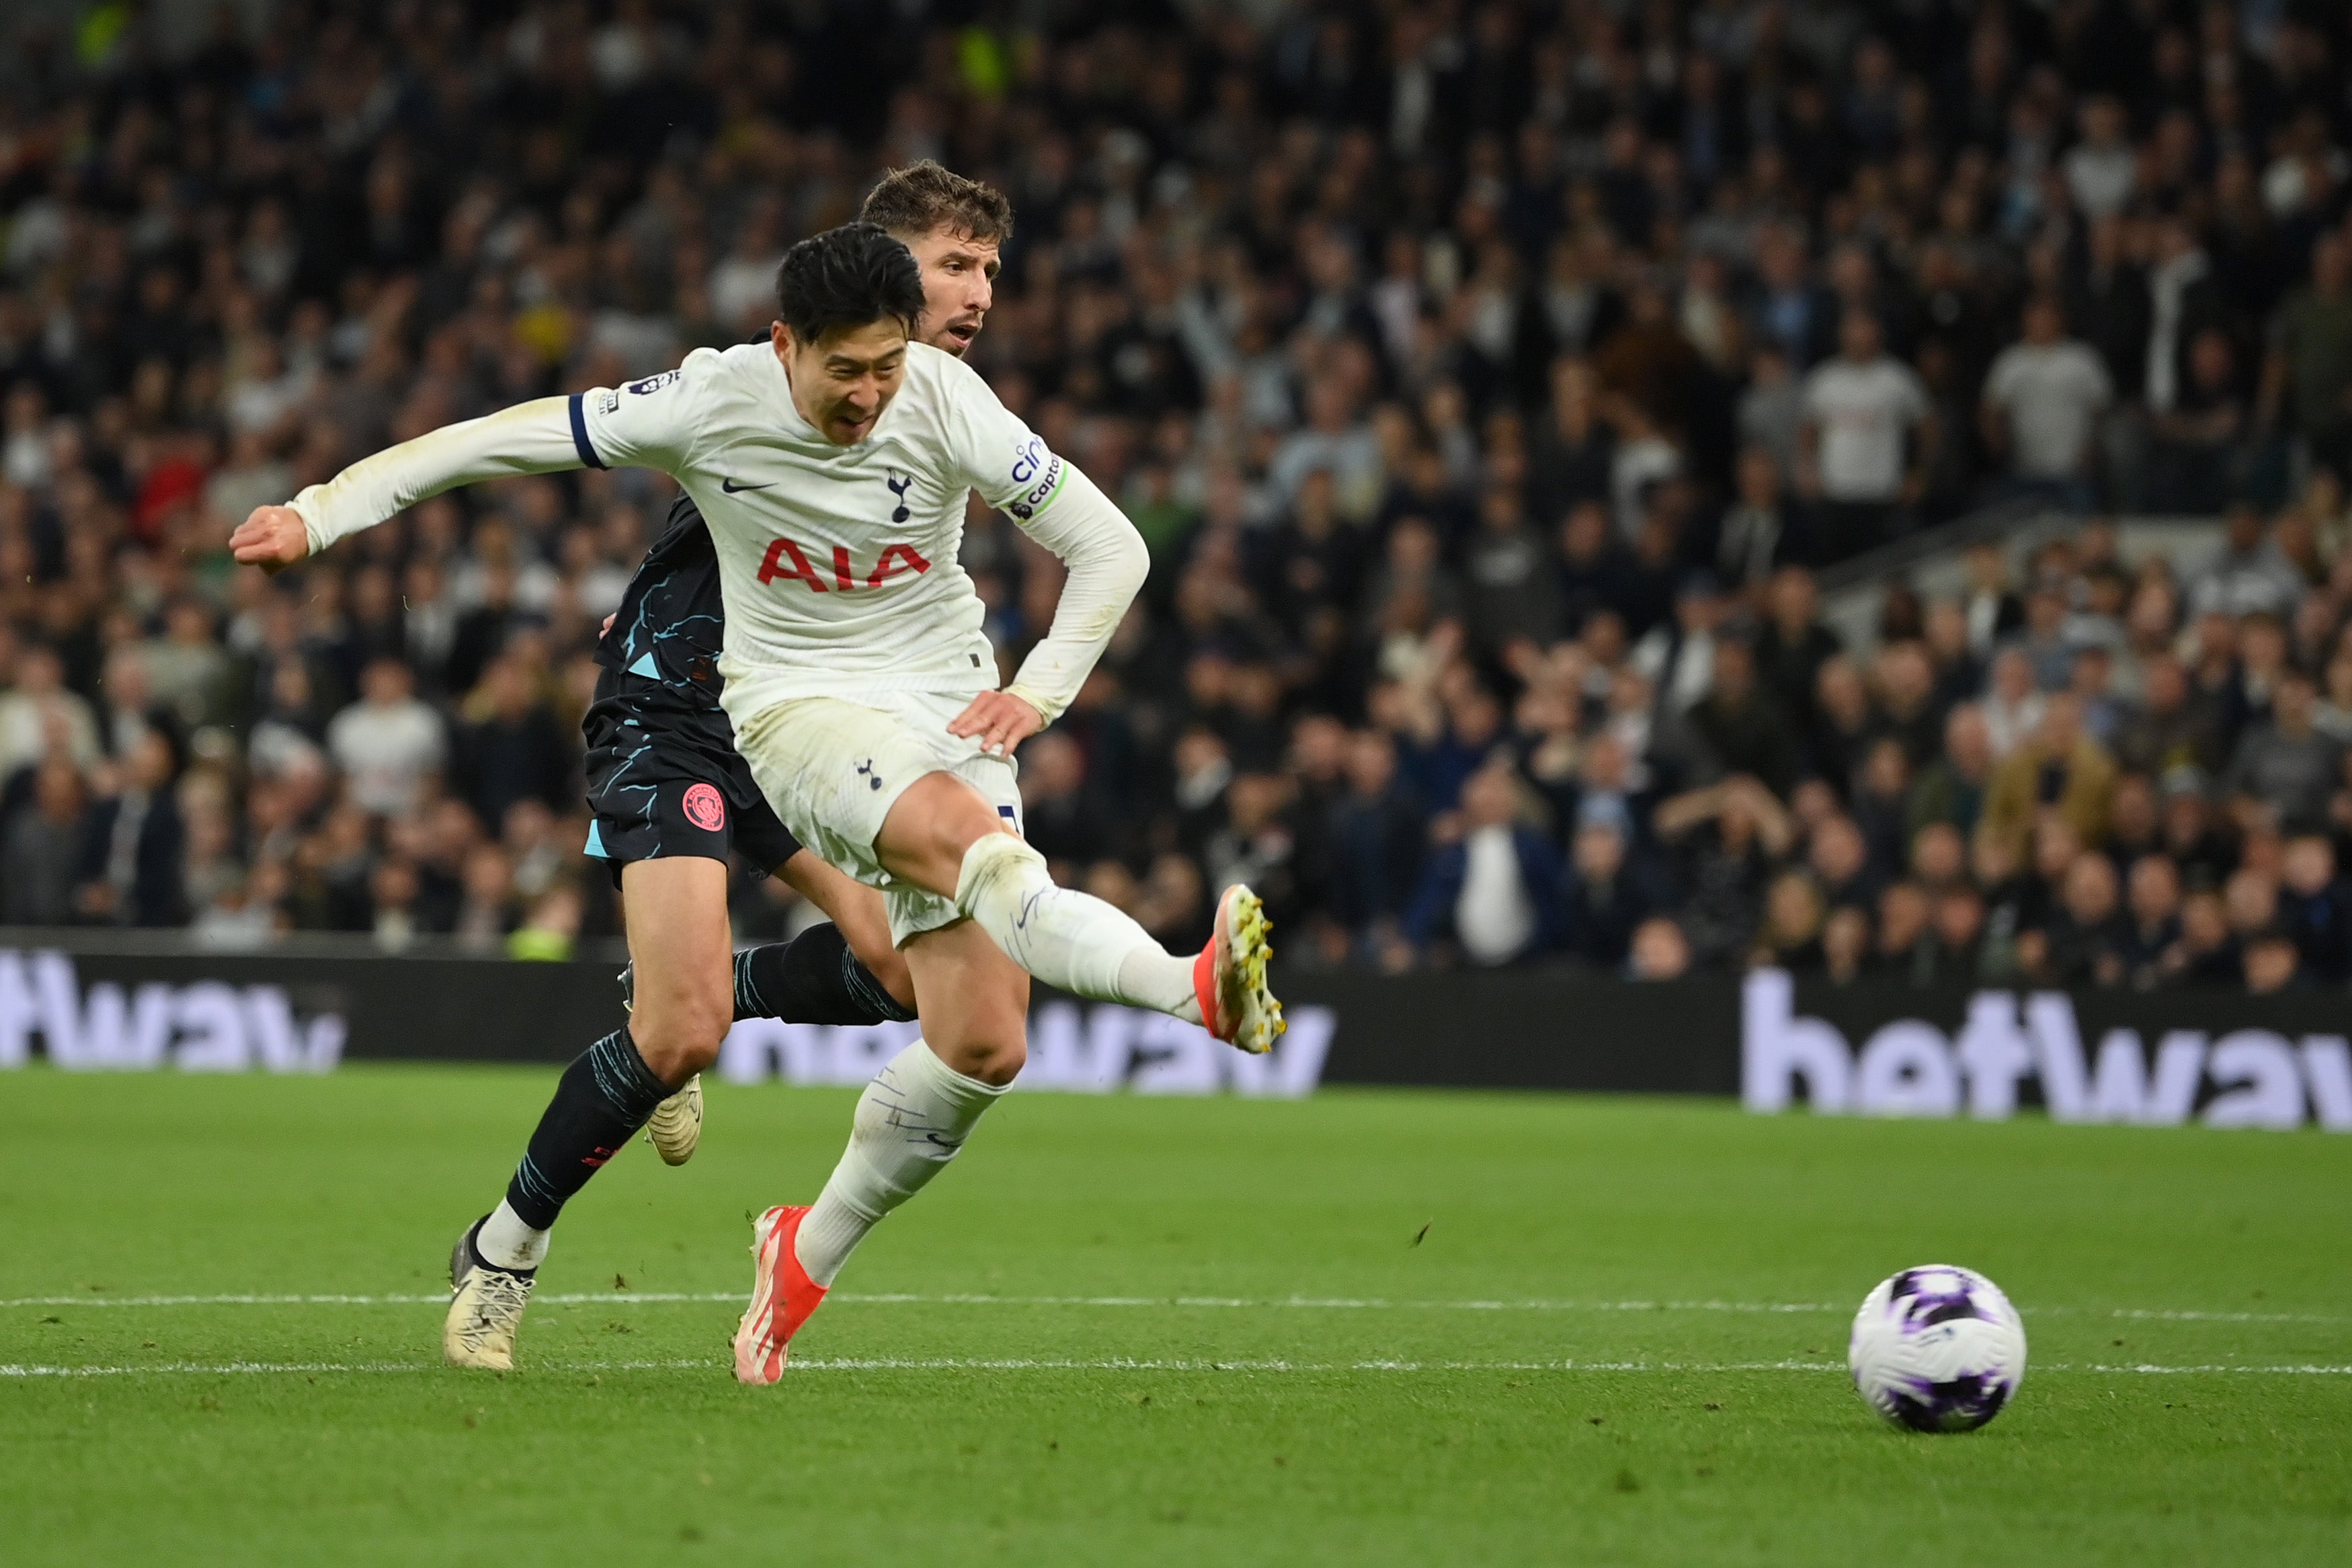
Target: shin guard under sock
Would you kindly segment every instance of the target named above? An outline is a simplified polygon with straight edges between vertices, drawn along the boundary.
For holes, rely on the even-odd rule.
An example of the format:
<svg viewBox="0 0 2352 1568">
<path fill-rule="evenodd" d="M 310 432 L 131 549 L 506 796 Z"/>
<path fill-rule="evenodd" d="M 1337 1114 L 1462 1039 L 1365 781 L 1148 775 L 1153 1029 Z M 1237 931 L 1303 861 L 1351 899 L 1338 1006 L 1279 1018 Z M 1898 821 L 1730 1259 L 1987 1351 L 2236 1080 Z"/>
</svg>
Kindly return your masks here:
<svg viewBox="0 0 2352 1568">
<path fill-rule="evenodd" d="M 919 1039 L 892 1059 L 866 1087 L 857 1104 L 848 1147 L 797 1233 L 796 1256 L 813 1281 L 828 1287 L 850 1252 L 874 1225 L 929 1182 L 960 1150 L 977 1121 L 1004 1091 L 951 1070 L 924 1042 Z"/>
<path fill-rule="evenodd" d="M 510 1182 L 506 1201 L 529 1227 L 541 1231 L 551 1227 L 564 1204 L 637 1132 L 672 1090 L 645 1063 L 625 1027 L 596 1042 L 566 1068 Z"/>
</svg>

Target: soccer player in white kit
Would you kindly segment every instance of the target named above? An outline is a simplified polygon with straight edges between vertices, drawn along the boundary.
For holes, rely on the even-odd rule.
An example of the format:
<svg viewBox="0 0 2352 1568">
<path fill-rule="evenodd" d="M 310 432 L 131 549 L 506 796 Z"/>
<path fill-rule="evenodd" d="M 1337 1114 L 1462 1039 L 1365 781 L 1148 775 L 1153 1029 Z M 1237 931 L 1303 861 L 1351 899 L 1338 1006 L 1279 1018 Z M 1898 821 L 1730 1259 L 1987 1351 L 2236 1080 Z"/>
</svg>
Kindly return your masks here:
<svg viewBox="0 0 2352 1568">
<path fill-rule="evenodd" d="M 583 466 L 650 465 L 673 475 L 702 510 L 718 552 L 727 616 L 724 706 L 760 789 L 795 837 L 831 863 L 881 890 L 913 980 L 925 1036 L 891 1061 L 860 1097 L 848 1148 L 814 1205 L 772 1207 L 755 1222 L 756 1287 L 734 1339 L 737 1376 L 760 1385 L 780 1377 L 788 1343 L 866 1231 L 933 1177 L 1024 1064 L 1029 976 L 1076 995 L 1153 1008 L 1197 1022 L 1245 1051 L 1268 1051 L 1283 1020 L 1266 983 L 1266 923 L 1255 894 L 1237 885 L 1220 898 L 1212 938 L 1196 958 L 1172 956 L 1115 905 L 1053 883 L 1042 857 L 1021 839 L 1012 751 L 1066 707 L 1122 618 L 1149 568 L 1140 536 L 1102 492 L 1004 409 L 979 376 L 952 356 L 909 340 L 925 305 L 922 280 L 906 247 L 873 224 L 852 224 L 795 245 L 779 274 L 781 315 L 767 343 L 695 351 L 678 369 L 622 387 L 530 402 L 387 449 L 295 498 L 301 540 L 257 513 L 231 540 L 238 559 L 272 564 L 317 549 L 458 483 Z M 967 492 L 975 490 L 1065 561 L 1068 575 L 1051 630 L 1001 692 L 978 594 L 956 561 Z"/>
</svg>

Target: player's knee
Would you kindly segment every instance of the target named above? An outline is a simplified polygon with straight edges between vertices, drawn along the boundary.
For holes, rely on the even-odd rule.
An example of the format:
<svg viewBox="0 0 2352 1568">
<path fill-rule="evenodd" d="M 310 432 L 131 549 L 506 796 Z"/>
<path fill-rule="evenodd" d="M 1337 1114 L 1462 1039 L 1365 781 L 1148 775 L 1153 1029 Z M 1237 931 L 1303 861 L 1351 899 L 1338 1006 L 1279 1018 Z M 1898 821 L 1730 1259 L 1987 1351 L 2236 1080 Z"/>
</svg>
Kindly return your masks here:
<svg viewBox="0 0 2352 1568">
<path fill-rule="evenodd" d="M 1008 1036 L 995 1035 L 965 1040 L 948 1064 L 964 1074 L 997 1088 L 1010 1084 L 1017 1076 L 1026 1061 L 1025 1032 L 1016 1031 Z"/>
<path fill-rule="evenodd" d="M 657 997 L 641 997 L 630 1021 L 631 1035 L 649 1070 L 673 1085 L 716 1064 L 721 1042 L 732 1021 L 731 997 L 682 990 Z"/>
<path fill-rule="evenodd" d="M 943 1061 L 957 1071 L 997 1087 L 1011 1083 L 1026 1062 L 1026 984 L 986 1000 L 965 997 L 961 1017 L 944 1028 L 927 1023 L 926 1036 Z"/>
</svg>

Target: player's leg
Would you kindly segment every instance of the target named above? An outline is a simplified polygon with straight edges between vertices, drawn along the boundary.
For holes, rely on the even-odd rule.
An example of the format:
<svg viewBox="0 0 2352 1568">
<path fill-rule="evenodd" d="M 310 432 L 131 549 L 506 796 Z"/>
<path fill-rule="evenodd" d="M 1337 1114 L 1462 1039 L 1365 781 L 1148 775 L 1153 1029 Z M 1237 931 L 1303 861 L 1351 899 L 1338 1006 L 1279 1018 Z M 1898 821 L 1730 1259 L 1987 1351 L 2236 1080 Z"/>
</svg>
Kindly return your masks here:
<svg viewBox="0 0 2352 1568">
<path fill-rule="evenodd" d="M 913 993 L 903 961 L 890 943 L 888 923 L 879 894 L 856 883 L 803 849 L 761 800 L 739 756 L 732 761 L 744 787 L 727 790 L 740 803 L 748 794 L 751 802 L 719 813 L 737 850 L 757 863 L 767 864 L 832 918 L 787 942 L 756 946 L 733 955 L 731 981 L 732 1019 L 775 1017 L 793 1023 L 858 1024 L 911 1020 Z M 703 1124 L 703 1098 L 698 1072 L 658 1105 L 646 1125 L 646 1140 L 668 1166 L 683 1165 L 697 1149 Z M 635 967 L 622 972 L 625 990 L 634 1001 Z"/>
<path fill-rule="evenodd" d="M 735 959 L 735 1017 L 776 1017 L 795 1021 L 855 1024 L 912 1019 L 915 992 L 905 956 L 894 946 L 882 894 L 825 862 L 811 851 L 799 848 L 774 873 L 825 913 L 833 924 L 813 927 L 790 941 L 745 949 Z"/>
<path fill-rule="evenodd" d="M 593 1044 L 566 1068 L 498 1207 L 460 1239 L 453 1258 L 453 1303 L 445 1326 L 445 1355 L 456 1364 L 498 1369 L 511 1367 L 516 1327 L 561 1209 L 636 1132 L 673 1092 L 714 1061 L 730 1018 L 731 948 L 725 898 L 726 862 L 700 854 L 629 861 L 620 877 L 635 986 L 628 1023 Z"/>
<path fill-rule="evenodd" d="M 902 1050 L 865 1089 L 855 1112 L 849 1145 L 814 1206 L 772 1207 L 755 1225 L 754 1250 L 759 1260 L 752 1301 L 740 1322 L 735 1342 L 738 1377 L 746 1383 L 771 1384 L 782 1374 L 787 1341 L 817 1306 L 849 1254 L 873 1226 L 930 1182 L 959 1152 L 978 1121 L 1016 1075 L 1024 1059 L 1029 977 L 973 924 L 960 918 L 942 927 L 911 935 L 904 948 L 918 996 L 929 1003 L 923 1012 L 926 1035 Z"/>
<path fill-rule="evenodd" d="M 1205 1025 L 1218 1037 L 1251 1052 L 1265 1052 L 1283 1028 L 1280 1010 L 1266 986 L 1267 927 L 1258 898 L 1244 886 L 1229 887 L 1220 901 L 1212 941 L 1196 957 L 1171 956 L 1127 914 L 1097 897 L 1055 883 L 1042 857 L 970 780 L 952 773 L 935 770 L 908 784 L 891 806 L 874 841 L 877 857 L 892 875 L 952 900 L 958 912 L 980 925 L 1012 961 L 1034 977 L 1075 995 L 1147 1007 Z"/>
<path fill-rule="evenodd" d="M 1229 888 L 1220 902 L 1212 941 L 1195 959 L 1171 956 L 1131 918 L 1107 902 L 1053 883 L 1043 859 L 1016 834 L 1019 798 L 1011 760 L 950 739 L 945 729 L 959 705 L 953 697 L 906 693 L 886 708 L 827 698 L 790 699 L 761 709 L 736 727 L 739 748 L 765 798 L 827 861 L 870 883 L 939 900 L 940 906 L 976 922 L 1017 966 L 1052 986 L 1090 998 L 1141 1005 L 1206 1025 L 1215 1036 L 1253 1052 L 1267 1051 L 1282 1027 L 1279 1007 L 1265 986 L 1266 925 L 1257 899 L 1244 887 Z M 927 917 L 901 929 L 928 929 L 942 922 Z"/>
</svg>

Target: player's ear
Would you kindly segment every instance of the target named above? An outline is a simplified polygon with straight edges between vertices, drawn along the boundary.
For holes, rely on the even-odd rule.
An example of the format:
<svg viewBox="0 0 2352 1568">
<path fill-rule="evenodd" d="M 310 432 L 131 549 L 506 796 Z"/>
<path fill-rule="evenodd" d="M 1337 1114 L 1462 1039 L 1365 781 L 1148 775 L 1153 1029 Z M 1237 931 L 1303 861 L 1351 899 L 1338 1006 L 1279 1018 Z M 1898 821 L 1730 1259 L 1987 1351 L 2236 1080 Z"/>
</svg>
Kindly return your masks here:
<svg viewBox="0 0 2352 1568">
<path fill-rule="evenodd" d="M 792 330 L 781 319 L 772 320 L 771 336 L 772 345 L 780 357 L 789 355 L 793 347 Z"/>
</svg>

